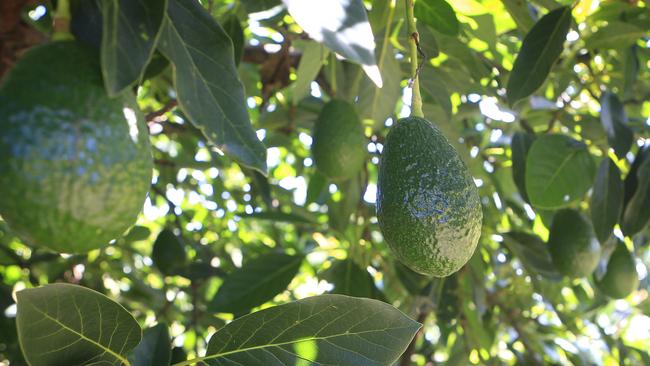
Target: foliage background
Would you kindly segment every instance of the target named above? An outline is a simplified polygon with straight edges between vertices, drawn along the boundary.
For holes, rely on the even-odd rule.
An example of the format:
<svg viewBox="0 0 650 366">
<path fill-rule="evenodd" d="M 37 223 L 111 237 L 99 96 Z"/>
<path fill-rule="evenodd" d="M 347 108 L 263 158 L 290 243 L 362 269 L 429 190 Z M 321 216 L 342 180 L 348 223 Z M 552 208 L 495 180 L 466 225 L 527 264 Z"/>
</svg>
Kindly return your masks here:
<svg viewBox="0 0 650 366">
<path fill-rule="evenodd" d="M 475 255 L 463 269 L 445 280 L 430 280 L 409 271 L 393 259 L 381 236 L 374 213 L 377 167 L 385 136 L 395 119 L 409 114 L 410 95 L 403 4 L 385 0 L 366 2 L 384 88 L 377 90 L 358 65 L 336 57 L 302 31 L 278 0 L 203 1 L 208 12 L 221 23 L 232 38 L 253 126 L 267 148 L 268 178 L 216 151 L 176 107 L 171 66 L 156 52 L 137 96 L 147 115 L 156 165 L 152 190 L 136 227 L 107 248 L 84 255 L 58 255 L 23 245 L 0 220 L 0 357 L 12 365 L 23 365 L 15 334 L 13 293 L 21 289 L 59 281 L 77 283 L 100 291 L 119 301 L 146 327 L 162 322 L 170 325 L 175 358 L 203 353 L 208 336 L 234 316 L 209 310 L 226 274 L 259 257 L 271 271 L 282 268 L 271 253 L 278 252 L 304 257 L 296 274 L 262 308 L 330 291 L 385 300 L 426 325 L 401 364 L 505 364 L 650 365 L 650 323 L 648 226 L 632 237 L 624 237 L 627 247 L 634 250 L 641 281 L 640 289 L 624 300 L 609 300 L 596 289 L 591 278 L 572 280 L 560 277 L 551 266 L 545 246 L 553 210 L 534 209 L 526 201 L 516 170 L 525 165 L 523 151 L 512 144 L 514 134 L 562 134 L 584 142 L 596 164 L 609 155 L 626 178 L 637 154 L 650 136 L 650 40 L 650 12 L 645 1 L 482 1 L 466 0 L 450 2 L 449 26 L 430 27 L 420 18 L 421 45 L 427 59 L 421 74 L 425 116 L 442 130 L 467 163 L 481 194 L 484 216 L 482 237 Z M 332 183 L 316 171 L 310 152 L 312 126 L 321 106 L 334 96 L 354 102 L 363 121 L 368 142 L 368 162 L 357 178 L 347 182 Z M 505 86 L 524 35 L 543 14 L 562 5 L 572 5 L 573 23 L 564 49 L 551 74 L 534 96 L 512 106 L 507 103 Z M 4 54 L 19 41 L 37 43 L 49 34 L 51 2 L 29 1 L 18 19 L 8 20 L 9 12 L 3 12 Z M 617 94 L 627 114 L 625 123 L 633 133 L 632 147 L 619 158 L 607 149 L 617 141 L 609 139 L 600 120 L 601 94 L 607 91 Z M 80 41 L 99 43 L 98 6 L 93 0 L 73 3 L 73 31 Z M 589 214 L 589 193 L 571 205 Z M 565 174 L 567 179 L 593 184 L 594 177 Z M 239 289 L 255 292 L 260 284 L 243 282 Z M 637 29 L 630 34 L 621 32 L 621 23 Z M 241 314 L 252 310 L 235 303 Z M 445 8 L 439 1 L 420 1 Z M 624 239 L 617 226 L 615 235 Z"/>
</svg>

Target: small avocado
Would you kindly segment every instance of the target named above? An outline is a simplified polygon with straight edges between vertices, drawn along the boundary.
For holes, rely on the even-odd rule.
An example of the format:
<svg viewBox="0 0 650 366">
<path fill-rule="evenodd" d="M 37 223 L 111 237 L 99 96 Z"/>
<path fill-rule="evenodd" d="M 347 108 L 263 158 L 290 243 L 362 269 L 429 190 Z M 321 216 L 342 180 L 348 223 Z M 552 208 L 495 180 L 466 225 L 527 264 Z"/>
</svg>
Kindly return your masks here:
<svg viewBox="0 0 650 366">
<path fill-rule="evenodd" d="M 473 255 L 481 233 L 482 217 L 481 205 L 477 189 L 464 163 L 443 134 L 427 120 L 417 117 L 409 117 L 398 120 L 388 133 L 379 167 L 377 199 L 377 214 L 380 228 L 386 241 L 399 260 L 414 271 L 421 274 L 439 277 L 448 276 L 462 267 Z"/>
<path fill-rule="evenodd" d="M 548 247 L 553 262 L 557 270 L 562 274 L 571 278 L 578 278 L 590 275 L 596 269 L 601 253 L 600 246 L 596 240 L 593 228 L 590 221 L 582 214 L 578 211 L 573 209 L 563 209 L 556 212 L 552 221 L 549 236 Z"/>
<path fill-rule="evenodd" d="M 633 255 L 631 254 L 623 243 L 618 243 L 616 248 L 610 257 L 607 265 L 605 275 L 599 280 L 595 280 L 597 287 L 606 295 L 612 298 L 618 299 L 627 297 L 632 292 L 638 288 L 639 284 L 639 279 Z"/>
<path fill-rule="evenodd" d="M 31 49 L 13 66 L 0 88 L 0 214 L 14 232 L 26 243 L 64 253 L 79 253 L 102 247 L 121 235 L 134 223 L 142 207 L 150 185 L 153 164 L 147 128 L 132 93 L 126 92 L 115 98 L 109 98 L 103 86 L 98 54 L 92 49 L 73 41 L 47 43 Z"/>
<path fill-rule="evenodd" d="M 359 172 L 366 160 L 366 146 L 367 142 L 364 134 L 362 125 L 353 105 L 345 101 L 339 100 L 332 100 L 323 107 L 316 121 L 313 133 L 312 153 L 316 167 L 320 171 L 326 176 L 335 181 L 344 181 L 349 179 Z"/>
</svg>

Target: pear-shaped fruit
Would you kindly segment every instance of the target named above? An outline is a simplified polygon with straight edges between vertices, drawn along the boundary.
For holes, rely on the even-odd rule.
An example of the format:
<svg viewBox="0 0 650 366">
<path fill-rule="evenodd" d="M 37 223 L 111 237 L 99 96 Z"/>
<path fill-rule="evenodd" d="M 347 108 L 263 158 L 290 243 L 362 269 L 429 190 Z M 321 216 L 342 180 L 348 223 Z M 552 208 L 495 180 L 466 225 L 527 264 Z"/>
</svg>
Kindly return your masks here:
<svg viewBox="0 0 650 366">
<path fill-rule="evenodd" d="M 79 253 L 102 247 L 125 232 L 135 221 L 142 207 L 151 182 L 152 159 L 147 128 L 132 93 L 127 92 L 115 98 L 109 98 L 103 86 L 98 56 L 95 51 L 75 42 L 53 42 L 31 49 L 13 66 L 0 89 L 0 198 L 0 214 L 14 232 L 26 243 L 49 248 L 58 252 Z"/>
<path fill-rule="evenodd" d="M 613 298 L 624 298 L 639 287 L 639 279 L 633 255 L 631 254 L 623 243 L 618 243 L 616 248 L 610 257 L 607 265 L 605 275 L 599 280 L 595 281 L 598 288 L 606 295 Z"/>
<path fill-rule="evenodd" d="M 601 253 L 600 246 L 596 240 L 593 228 L 590 221 L 582 214 L 578 211 L 573 209 L 563 209 L 556 212 L 551 225 L 548 244 L 551 257 L 556 268 L 560 273 L 569 277 L 574 278 L 584 277 L 589 275 L 596 269 Z"/>
<path fill-rule="evenodd" d="M 457 271 L 470 259 L 474 252 L 481 233 L 482 213 L 477 189 L 463 161 L 441 132 L 427 120 L 417 117 L 409 117 L 397 121 L 390 131 L 386 139 L 379 169 L 377 201 L 377 213 L 380 227 L 386 241 L 400 261 L 416 272 L 437 277 L 447 276 Z"/>
<path fill-rule="evenodd" d="M 366 140 L 361 123 L 353 105 L 345 101 L 339 100 L 332 100 L 325 105 L 321 111 L 315 124 L 313 135 L 312 153 L 317 169 L 332 180 L 343 181 L 351 178 L 357 174 L 366 160 Z"/>
</svg>

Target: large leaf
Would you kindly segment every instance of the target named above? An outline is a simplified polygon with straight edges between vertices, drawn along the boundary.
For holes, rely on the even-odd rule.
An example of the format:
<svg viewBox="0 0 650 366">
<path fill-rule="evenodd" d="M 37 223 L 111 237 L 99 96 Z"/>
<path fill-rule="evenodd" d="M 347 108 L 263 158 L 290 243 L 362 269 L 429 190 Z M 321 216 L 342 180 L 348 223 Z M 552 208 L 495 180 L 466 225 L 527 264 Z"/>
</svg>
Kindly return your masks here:
<svg viewBox="0 0 650 366">
<path fill-rule="evenodd" d="M 522 232 L 512 232 L 504 234 L 504 244 L 512 253 L 516 257 L 520 260 L 528 272 L 532 274 L 538 274 L 549 279 L 558 280 L 562 278 L 555 268 L 549 253 L 547 246 L 538 236 Z"/>
<path fill-rule="evenodd" d="M 366 10 L 362 0 L 332 0 L 328 1 L 314 0 L 283 0 L 288 9 L 289 13 L 299 26 L 308 33 L 311 38 L 324 44 L 333 51 L 350 60 L 361 65 L 369 77 L 377 86 L 382 87 L 382 78 L 375 57 L 375 42 L 371 27 L 368 21 Z"/>
<path fill-rule="evenodd" d="M 634 135 L 632 131 L 627 125 L 627 117 L 623 105 L 616 95 L 610 92 L 604 92 L 600 99 L 601 108 L 600 115 L 600 119 L 606 133 L 609 145 L 613 148 L 616 155 L 620 158 L 624 157 L 629 150 L 634 141 Z"/>
<path fill-rule="evenodd" d="M 591 186 L 593 181 L 595 167 L 593 161 L 585 144 L 564 135 L 553 134 L 539 137 L 531 146 L 526 161 L 525 184 L 527 193 L 532 205 L 539 208 L 553 209 L 566 206 L 582 198 Z"/>
<path fill-rule="evenodd" d="M 650 157 L 648 157 L 650 149 L 646 148 L 644 153 L 645 157 L 636 170 L 632 169 L 629 174 L 636 174 L 636 188 L 633 195 L 627 203 L 624 210 L 621 224 L 621 228 L 624 234 L 628 236 L 632 236 L 644 228 L 648 223 L 650 219 Z M 643 154 L 640 151 L 639 155 Z"/>
<path fill-rule="evenodd" d="M 232 273 L 226 278 L 209 305 L 209 310 L 215 312 L 226 312 L 240 314 L 273 299 L 277 294 L 285 290 L 298 271 L 303 260 L 303 256 L 294 256 L 281 253 L 269 253 L 244 264 L 241 268 Z"/>
<path fill-rule="evenodd" d="M 594 49 L 623 48 L 634 44 L 637 40 L 646 35 L 644 29 L 638 27 L 633 24 L 615 21 L 609 23 L 585 39 L 585 45 L 589 48 Z"/>
<path fill-rule="evenodd" d="M 33 366 L 72 365 L 117 365 L 128 364 L 126 354 L 140 343 L 142 331 L 135 319 L 120 305 L 100 293 L 80 286 L 68 284 L 52 284 L 41 287 L 17 292 L 17 325 L 21 347 L 29 364 Z"/>
<path fill-rule="evenodd" d="M 570 7 L 561 7 L 548 13 L 537 22 L 525 37 L 520 51 L 516 59 L 507 84 L 507 94 L 508 100 L 511 105 L 532 94 L 543 84 L 563 49 L 563 45 L 572 20 Z"/>
<path fill-rule="evenodd" d="M 459 24 L 454 9 L 444 0 L 420 0 L 415 3 L 414 9 L 414 13 L 417 19 L 423 23 L 442 33 L 450 35 L 457 35 L 459 28 Z"/>
<path fill-rule="evenodd" d="M 227 33 L 233 44 L 233 51 L 235 63 L 238 66 L 243 56 L 245 41 L 244 31 L 240 21 L 236 15 L 230 13 L 223 21 L 223 27 L 225 32 Z"/>
<path fill-rule="evenodd" d="M 147 64 L 152 56 L 164 18 L 167 7 L 167 0 L 104 0 L 102 4 L 103 24 L 101 48 L 101 63 L 104 82 L 109 95 L 114 96 L 141 79 Z"/>
<path fill-rule="evenodd" d="M 511 142 L 512 164 L 512 169 L 513 179 L 517 188 L 525 201 L 530 202 L 525 188 L 526 160 L 528 152 L 536 137 L 535 135 L 523 132 L 516 132 L 513 136 Z"/>
<path fill-rule="evenodd" d="M 143 334 L 142 340 L 129 356 L 129 360 L 132 366 L 164 366 L 170 364 L 171 354 L 171 341 L 167 325 L 161 323 L 153 327 L 146 329 Z"/>
<path fill-rule="evenodd" d="M 623 183 L 621 179 L 621 174 L 615 163 L 610 158 L 605 158 L 601 163 L 597 173 L 593 188 L 590 207 L 592 221 L 595 233 L 599 241 L 603 243 L 609 238 L 623 208 Z"/>
<path fill-rule="evenodd" d="M 158 46 L 160 50 L 174 65 L 174 79 L 179 105 L 194 124 L 202 130 L 208 140 L 243 164 L 266 174 L 265 148 L 258 139 L 251 125 L 247 111 L 244 91 L 235 67 L 232 42 L 220 25 L 195 0 L 169 0 L 168 15 L 162 30 Z"/>
<path fill-rule="evenodd" d="M 322 295 L 301 300 L 263 310 L 237 319 L 215 333 L 209 341 L 206 356 L 185 363 L 185 365 L 200 362 L 213 366 L 222 365 L 334 365 L 344 366 L 392 365 L 404 351 L 421 325 L 388 304 L 375 300 L 350 297 L 342 295 Z"/>
</svg>

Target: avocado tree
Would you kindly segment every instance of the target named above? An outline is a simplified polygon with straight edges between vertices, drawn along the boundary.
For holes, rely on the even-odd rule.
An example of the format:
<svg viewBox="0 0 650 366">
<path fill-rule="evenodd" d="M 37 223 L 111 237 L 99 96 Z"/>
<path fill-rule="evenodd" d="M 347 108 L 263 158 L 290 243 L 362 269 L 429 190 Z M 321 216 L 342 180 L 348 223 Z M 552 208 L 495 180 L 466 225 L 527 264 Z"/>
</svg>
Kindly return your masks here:
<svg viewBox="0 0 650 366">
<path fill-rule="evenodd" d="M 643 0 L 488 0 L 2 0 L 0 8 L 0 365 L 470 365 L 650 365 L 650 6 Z"/>
</svg>

